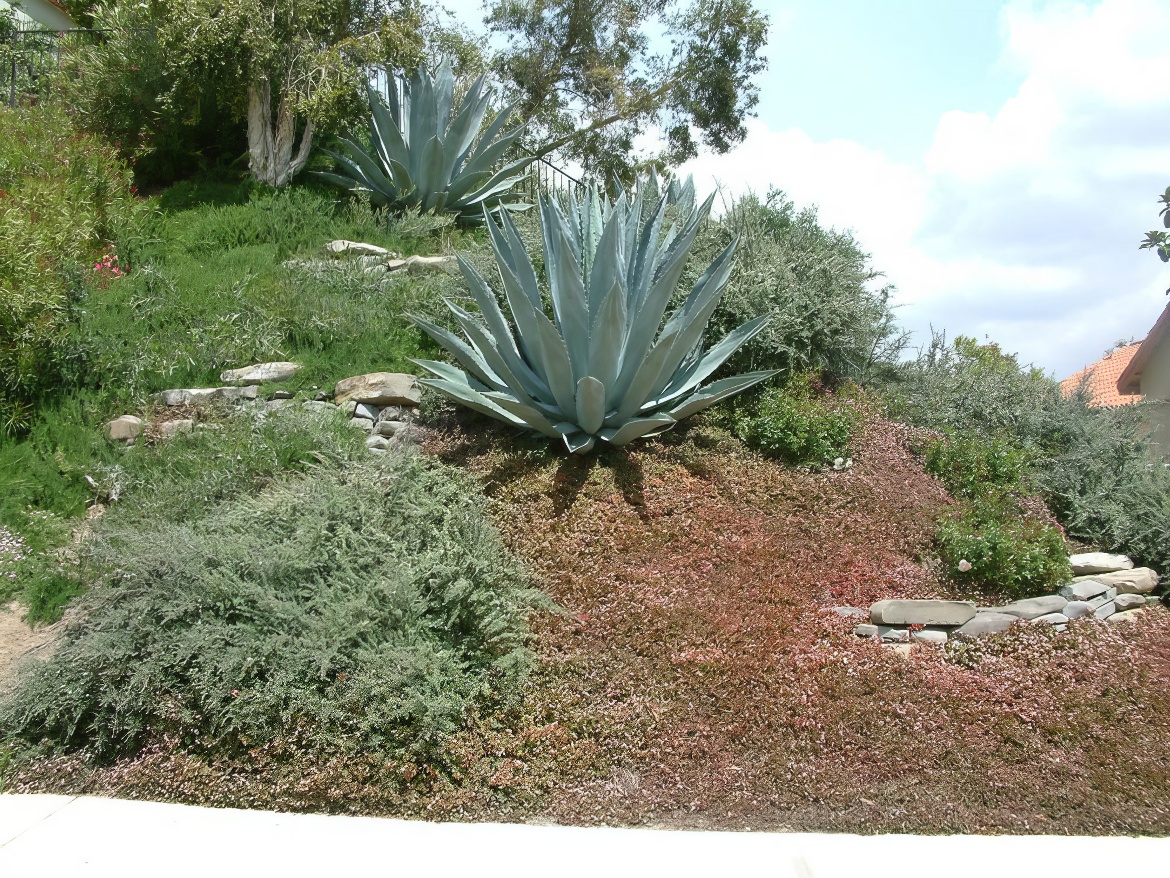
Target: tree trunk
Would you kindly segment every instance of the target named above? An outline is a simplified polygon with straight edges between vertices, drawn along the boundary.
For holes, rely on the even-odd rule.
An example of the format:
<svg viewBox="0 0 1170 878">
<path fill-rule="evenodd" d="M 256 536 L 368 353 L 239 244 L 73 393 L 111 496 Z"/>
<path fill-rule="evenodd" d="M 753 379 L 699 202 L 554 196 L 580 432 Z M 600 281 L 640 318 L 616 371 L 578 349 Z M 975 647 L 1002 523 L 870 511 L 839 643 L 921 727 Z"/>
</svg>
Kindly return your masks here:
<svg viewBox="0 0 1170 878">
<path fill-rule="evenodd" d="M 295 156 L 294 149 L 296 138 L 296 115 L 287 96 L 281 96 L 274 118 L 271 85 L 269 78 L 263 78 L 250 84 L 248 91 L 248 123 L 249 169 L 254 179 L 274 187 L 283 187 L 305 166 L 312 146 L 313 125 L 311 120 L 306 122 Z"/>
</svg>

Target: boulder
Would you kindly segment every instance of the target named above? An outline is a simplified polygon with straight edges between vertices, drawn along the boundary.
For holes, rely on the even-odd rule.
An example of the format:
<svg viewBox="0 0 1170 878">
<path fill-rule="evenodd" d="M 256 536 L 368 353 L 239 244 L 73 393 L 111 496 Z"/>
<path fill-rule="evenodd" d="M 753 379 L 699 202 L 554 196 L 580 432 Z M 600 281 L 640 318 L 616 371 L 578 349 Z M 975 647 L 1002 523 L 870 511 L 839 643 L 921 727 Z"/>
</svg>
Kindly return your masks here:
<svg viewBox="0 0 1170 878">
<path fill-rule="evenodd" d="M 946 643 L 948 639 L 948 634 L 944 631 L 926 629 L 918 631 L 911 632 L 911 640 L 915 642 L 926 643 L 934 645 L 941 645 Z"/>
<path fill-rule="evenodd" d="M 871 622 L 881 625 L 924 625 L 957 626 L 964 624 L 976 615 L 976 607 L 974 603 L 963 601 L 925 600 L 883 600 L 872 605 L 870 609 Z"/>
<path fill-rule="evenodd" d="M 1045 623 L 1051 625 L 1067 625 L 1069 618 L 1065 614 L 1058 612 L 1048 614 L 1034 618 L 1030 620 L 1035 623 Z"/>
<path fill-rule="evenodd" d="M 855 627 L 853 632 L 857 637 L 871 638 L 875 638 L 879 637 L 879 630 L 878 626 L 872 624 L 864 623 Z"/>
<path fill-rule="evenodd" d="M 1093 611 L 1093 607 L 1088 601 L 1075 600 L 1067 602 L 1061 613 L 1070 620 L 1087 615 Z"/>
<path fill-rule="evenodd" d="M 159 436 L 164 439 L 171 439 L 181 433 L 190 432 L 194 427 L 194 422 L 190 419 L 178 419 L 157 424 L 155 428 Z"/>
<path fill-rule="evenodd" d="M 421 400 L 421 392 L 416 376 L 408 374 L 379 372 L 355 376 L 338 381 L 334 389 L 335 403 L 342 404 L 351 401 L 379 406 L 389 405 L 417 407 Z"/>
<path fill-rule="evenodd" d="M 1145 606 L 1146 600 L 1144 596 L 1139 594 L 1125 593 L 1127 594 L 1118 594 L 1114 600 L 1115 606 L 1118 613 L 1140 608 Z"/>
<path fill-rule="evenodd" d="M 1136 621 L 1140 617 L 1144 610 L 1136 609 L 1113 614 L 1106 619 L 1111 623 L 1116 623 Z"/>
<path fill-rule="evenodd" d="M 1158 573 L 1149 568 L 1144 567 L 1107 573 L 1097 574 L 1091 578 L 1117 588 L 1119 594 L 1147 594 L 1153 592 L 1159 581 Z"/>
<path fill-rule="evenodd" d="M 367 448 L 382 451 L 386 450 L 389 445 L 389 440 L 384 437 L 376 435 L 371 435 L 366 441 Z"/>
<path fill-rule="evenodd" d="M 1132 569 L 1134 564 L 1127 556 L 1098 552 L 1071 555 L 1069 559 L 1074 575 L 1090 575 Z"/>
<path fill-rule="evenodd" d="M 1013 624 L 1021 621 L 1019 617 L 1004 613 L 980 613 L 952 633 L 956 637 L 975 637 L 987 634 L 999 633 L 1005 631 Z"/>
<path fill-rule="evenodd" d="M 115 441 L 132 442 L 142 434 L 144 427 L 144 420 L 132 415 L 124 415 L 109 422 L 106 426 L 106 432 L 110 439 Z"/>
<path fill-rule="evenodd" d="M 231 370 L 226 370 L 220 374 L 220 380 L 226 384 L 239 385 L 257 385 L 268 382 L 279 382 L 289 380 L 303 367 L 299 364 L 291 362 L 268 362 Z"/>
<path fill-rule="evenodd" d="M 1088 602 L 1094 611 L 1103 605 L 1112 602 L 1116 596 L 1115 590 L 1111 589 L 1107 589 L 1106 592 L 1094 598 Z"/>
<path fill-rule="evenodd" d="M 1072 601 L 1088 601 L 1106 592 L 1110 586 L 1096 580 L 1085 580 L 1064 585 L 1059 590 L 1060 595 Z"/>
<path fill-rule="evenodd" d="M 170 407 L 196 403 L 217 401 L 240 402 L 247 400 L 255 400 L 259 394 L 256 386 L 201 388 L 167 390 L 152 396 L 153 402 Z"/>
<path fill-rule="evenodd" d="M 1028 620 L 1056 613 L 1060 613 L 1068 602 L 1067 598 L 1056 595 L 1050 595 L 1016 601 L 1004 607 L 1002 612 Z"/>
<path fill-rule="evenodd" d="M 1095 617 L 1102 620 L 1108 618 L 1116 613 L 1116 605 L 1114 601 L 1108 601 L 1095 608 L 1094 613 Z"/>
</svg>

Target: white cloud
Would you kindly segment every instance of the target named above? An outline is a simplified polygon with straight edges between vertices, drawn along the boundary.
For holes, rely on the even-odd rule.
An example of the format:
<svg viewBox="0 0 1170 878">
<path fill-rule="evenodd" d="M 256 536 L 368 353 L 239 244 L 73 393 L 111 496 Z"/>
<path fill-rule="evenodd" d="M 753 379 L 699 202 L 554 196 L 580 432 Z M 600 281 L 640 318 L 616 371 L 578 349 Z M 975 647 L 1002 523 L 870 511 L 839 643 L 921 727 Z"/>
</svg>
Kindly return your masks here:
<svg viewBox="0 0 1170 878">
<path fill-rule="evenodd" d="M 818 203 L 822 222 L 853 230 L 878 267 L 899 287 L 903 321 L 923 337 L 929 325 L 954 333 L 985 335 L 1063 377 L 1093 359 L 1117 338 L 1142 337 L 1163 308 L 1170 275 L 1155 257 L 1136 248 L 1143 233 L 1157 224 L 1155 199 L 1170 180 L 1170 4 L 1151 0 L 1104 0 L 1096 4 L 1013 4 L 1004 13 L 1004 60 L 1023 76 L 1019 90 L 993 114 L 952 111 L 940 117 L 932 146 L 917 164 L 898 164 L 874 149 L 849 141 L 815 142 L 800 130 L 774 131 L 755 121 L 744 144 L 726 156 L 702 156 L 685 166 L 701 188 L 721 183 L 732 193 L 778 186 L 799 204 Z"/>
</svg>

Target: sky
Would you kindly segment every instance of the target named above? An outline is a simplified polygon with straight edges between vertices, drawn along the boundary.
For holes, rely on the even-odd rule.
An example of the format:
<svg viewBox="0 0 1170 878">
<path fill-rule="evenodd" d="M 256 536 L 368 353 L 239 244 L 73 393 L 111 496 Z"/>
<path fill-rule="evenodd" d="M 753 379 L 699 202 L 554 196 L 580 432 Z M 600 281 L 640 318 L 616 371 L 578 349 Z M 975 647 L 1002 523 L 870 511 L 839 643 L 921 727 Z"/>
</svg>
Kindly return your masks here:
<svg viewBox="0 0 1170 878">
<path fill-rule="evenodd" d="M 683 166 L 703 192 L 719 187 L 731 195 L 781 188 L 799 206 L 817 205 L 822 224 L 852 231 L 885 282 L 895 285 L 899 320 L 923 345 L 933 329 L 990 340 L 1061 379 L 1097 359 L 1118 340 L 1142 339 L 1168 302 L 1170 267 L 1137 246 L 1146 231 L 1159 227 L 1157 198 L 1170 183 L 1170 2 L 1166 0 L 1008 0 L 755 0 L 771 19 L 767 71 L 760 79 L 760 102 L 744 143 L 726 155 L 704 154 Z M 478 18 L 478 0 L 446 0 L 471 22 Z"/>
</svg>

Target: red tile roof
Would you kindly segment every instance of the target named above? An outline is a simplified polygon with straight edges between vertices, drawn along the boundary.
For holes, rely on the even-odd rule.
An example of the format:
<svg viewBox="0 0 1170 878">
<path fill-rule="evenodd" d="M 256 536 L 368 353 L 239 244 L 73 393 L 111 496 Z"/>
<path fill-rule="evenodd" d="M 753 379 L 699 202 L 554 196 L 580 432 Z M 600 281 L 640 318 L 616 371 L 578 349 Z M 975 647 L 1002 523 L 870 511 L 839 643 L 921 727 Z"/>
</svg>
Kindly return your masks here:
<svg viewBox="0 0 1170 878">
<path fill-rule="evenodd" d="M 1140 401 L 1142 397 L 1141 393 L 1123 394 L 1118 390 L 1118 379 L 1142 346 L 1140 342 L 1113 350 L 1103 358 L 1079 371 L 1061 382 L 1062 393 L 1067 397 L 1072 395 L 1087 376 L 1086 389 L 1090 398 L 1089 404 L 1093 406 L 1110 407 L 1130 404 Z"/>
</svg>

